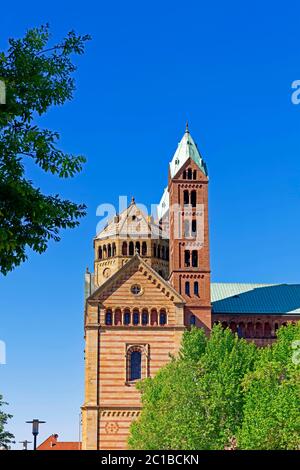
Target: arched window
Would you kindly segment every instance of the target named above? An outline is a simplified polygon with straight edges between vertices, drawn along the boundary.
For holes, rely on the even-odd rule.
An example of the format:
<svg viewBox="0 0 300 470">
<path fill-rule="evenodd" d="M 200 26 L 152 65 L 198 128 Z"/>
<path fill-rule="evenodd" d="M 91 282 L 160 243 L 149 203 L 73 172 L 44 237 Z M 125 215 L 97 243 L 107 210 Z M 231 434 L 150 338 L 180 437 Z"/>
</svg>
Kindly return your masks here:
<svg viewBox="0 0 300 470">
<path fill-rule="evenodd" d="M 158 323 L 158 317 L 157 312 L 154 308 L 151 312 L 151 325 L 156 326 Z"/>
<path fill-rule="evenodd" d="M 101 245 L 98 249 L 98 259 L 100 259 L 101 260 L 103 256 L 102 248 Z"/>
<path fill-rule="evenodd" d="M 196 207 L 196 192 L 197 191 L 193 190 L 191 192 L 191 203 L 192 207 Z"/>
<path fill-rule="evenodd" d="M 134 253 L 134 243 L 131 241 L 129 244 L 129 256 L 132 256 Z"/>
<path fill-rule="evenodd" d="M 241 338 L 245 336 L 245 324 L 242 322 L 237 325 L 237 333 L 239 338 Z"/>
<path fill-rule="evenodd" d="M 165 311 L 166 310 L 161 310 L 160 313 L 159 322 L 161 326 L 164 326 L 167 322 L 167 315 Z"/>
<path fill-rule="evenodd" d="M 190 283 L 191 282 L 187 281 L 185 283 L 185 293 L 186 295 L 190 295 Z"/>
<path fill-rule="evenodd" d="M 235 322 L 231 322 L 230 324 L 230 328 L 233 333 L 235 333 L 237 330 L 237 326 Z"/>
<path fill-rule="evenodd" d="M 122 247 L 122 254 L 123 256 L 127 256 L 127 242 L 123 242 Z"/>
<path fill-rule="evenodd" d="M 120 309 L 116 309 L 115 312 L 114 319 L 114 323 L 117 327 L 118 326 L 122 324 L 122 316 L 121 311 Z"/>
<path fill-rule="evenodd" d="M 149 321 L 149 315 L 147 310 L 143 310 L 142 313 L 142 325 L 148 325 Z"/>
<path fill-rule="evenodd" d="M 199 285 L 198 281 L 195 281 L 194 284 L 194 295 L 198 296 L 199 294 Z"/>
<path fill-rule="evenodd" d="M 108 326 L 112 325 L 112 312 L 111 310 L 107 310 L 105 314 L 105 325 L 110 325 Z"/>
<path fill-rule="evenodd" d="M 107 253 L 108 257 L 111 257 L 111 244 L 108 244 L 108 248 Z"/>
<path fill-rule="evenodd" d="M 107 258 L 107 249 L 105 244 L 103 247 L 103 258 Z"/>
<path fill-rule="evenodd" d="M 187 177 L 190 181 L 192 178 L 192 170 L 190 167 L 187 171 Z"/>
<path fill-rule="evenodd" d="M 191 232 L 192 232 L 191 234 L 193 238 L 195 238 L 197 234 L 197 222 L 196 220 L 192 220 L 191 227 L 192 228 Z"/>
<path fill-rule="evenodd" d="M 141 242 L 137 241 L 135 246 L 136 250 L 136 252 L 140 254 L 140 243 Z"/>
<path fill-rule="evenodd" d="M 139 323 L 139 312 L 138 310 L 134 310 L 133 313 L 133 325 L 138 325 Z"/>
<path fill-rule="evenodd" d="M 189 250 L 185 250 L 184 255 L 184 263 L 185 267 L 189 267 L 190 265 L 190 252 Z"/>
<path fill-rule="evenodd" d="M 153 246 L 153 256 L 156 257 L 157 257 L 157 248 L 155 243 Z"/>
<path fill-rule="evenodd" d="M 137 350 L 132 350 L 129 354 L 129 381 L 133 381 L 141 379 L 141 371 L 142 359 L 142 355 L 141 351 Z"/>
<path fill-rule="evenodd" d="M 193 170 L 193 179 L 196 180 L 197 178 L 197 171 L 195 170 Z"/>
<path fill-rule="evenodd" d="M 259 322 L 257 322 L 255 326 L 255 337 L 260 338 L 262 337 L 262 324 Z"/>
<path fill-rule="evenodd" d="M 270 338 L 271 336 L 271 327 L 269 323 L 265 323 L 264 326 L 264 337 L 266 338 Z"/>
<path fill-rule="evenodd" d="M 161 256 L 161 249 L 160 245 L 158 245 L 157 250 L 157 258 L 160 258 Z"/>
<path fill-rule="evenodd" d="M 183 179 L 186 179 L 186 170 L 184 170 L 183 173 Z"/>
<path fill-rule="evenodd" d="M 248 322 L 247 324 L 246 331 L 246 337 L 248 338 L 252 338 L 253 336 L 253 324 L 252 322 Z"/>
<path fill-rule="evenodd" d="M 142 244 L 142 256 L 146 256 L 147 254 L 147 244 L 148 243 L 144 242 Z"/>
<path fill-rule="evenodd" d="M 198 254 L 197 250 L 193 250 L 192 253 L 192 267 L 197 267 L 198 265 Z"/>
<path fill-rule="evenodd" d="M 191 326 L 196 324 L 196 318 L 194 314 L 190 315 L 190 317 L 189 322 Z"/>
<path fill-rule="evenodd" d="M 184 205 L 189 205 L 189 192 L 188 190 L 184 190 L 183 194 L 184 196 Z"/>
<path fill-rule="evenodd" d="M 125 310 L 123 318 L 123 324 L 125 325 L 129 325 L 130 323 L 131 317 L 130 319 L 131 314 L 130 316 L 130 312 L 129 310 Z"/>
<path fill-rule="evenodd" d="M 116 245 L 114 242 L 112 245 L 112 256 L 116 256 Z"/>
</svg>

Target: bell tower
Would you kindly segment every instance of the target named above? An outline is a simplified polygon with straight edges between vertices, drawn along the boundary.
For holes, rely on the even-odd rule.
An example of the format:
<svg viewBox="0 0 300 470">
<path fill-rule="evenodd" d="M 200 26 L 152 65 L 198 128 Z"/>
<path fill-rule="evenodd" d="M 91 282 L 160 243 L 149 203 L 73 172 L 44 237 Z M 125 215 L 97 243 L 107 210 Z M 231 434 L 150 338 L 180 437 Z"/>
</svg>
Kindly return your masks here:
<svg viewBox="0 0 300 470">
<path fill-rule="evenodd" d="M 185 311 L 185 324 L 204 327 L 207 331 L 211 329 L 210 264 L 208 217 L 208 177 L 206 165 L 191 135 L 187 123 L 185 133 L 179 144 L 169 167 L 169 182 L 168 186 L 169 196 L 170 282 L 176 290 L 186 300 Z"/>
</svg>

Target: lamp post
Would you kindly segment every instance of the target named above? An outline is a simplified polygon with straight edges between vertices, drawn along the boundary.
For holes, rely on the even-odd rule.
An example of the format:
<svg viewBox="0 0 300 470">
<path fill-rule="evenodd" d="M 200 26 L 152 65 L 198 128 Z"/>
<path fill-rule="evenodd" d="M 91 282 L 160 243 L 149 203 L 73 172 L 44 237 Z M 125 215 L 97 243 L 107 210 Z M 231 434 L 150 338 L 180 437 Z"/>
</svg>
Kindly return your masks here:
<svg viewBox="0 0 300 470">
<path fill-rule="evenodd" d="M 40 421 L 39 419 L 33 419 L 32 421 L 28 421 L 25 423 L 29 423 L 32 424 L 32 433 L 34 437 L 34 450 L 36 450 L 37 438 L 37 437 L 39 433 L 39 424 L 43 424 L 47 422 L 43 421 Z"/>
<path fill-rule="evenodd" d="M 23 441 L 19 441 L 19 443 L 23 444 L 23 450 L 28 450 L 28 444 L 32 442 L 32 441 L 25 440 Z"/>
</svg>

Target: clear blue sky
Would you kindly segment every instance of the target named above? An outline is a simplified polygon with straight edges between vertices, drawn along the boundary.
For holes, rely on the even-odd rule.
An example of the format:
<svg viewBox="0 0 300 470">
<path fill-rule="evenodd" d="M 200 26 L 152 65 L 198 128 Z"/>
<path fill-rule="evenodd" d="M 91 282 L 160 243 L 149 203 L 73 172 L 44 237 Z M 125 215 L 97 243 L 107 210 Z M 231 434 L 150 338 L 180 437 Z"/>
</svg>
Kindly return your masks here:
<svg viewBox="0 0 300 470">
<path fill-rule="evenodd" d="M 168 164 L 184 131 L 185 121 L 189 120 L 191 132 L 207 162 L 210 178 L 210 223 L 212 276 L 215 281 L 276 282 L 299 283 L 300 181 L 300 107 L 291 104 L 291 82 L 300 78 L 299 34 L 299 5 L 279 2 L 187 1 L 86 1 L 82 3 L 54 0 L 47 2 L 18 0 L 12 5 L 7 1 L 1 5 L 0 50 L 6 49 L 8 36 L 20 37 L 26 29 L 49 21 L 55 42 L 71 29 L 94 36 L 85 55 L 78 59 L 77 88 L 74 101 L 52 110 L 40 123 L 61 132 L 61 146 L 65 151 L 85 154 L 88 160 L 82 174 L 71 181 L 61 181 L 31 168 L 28 175 L 48 194 L 57 193 L 88 205 L 88 214 L 78 229 L 64 232 L 60 244 L 52 244 L 45 255 L 30 254 L 29 261 L 0 281 L 0 338 L 7 343 L 7 365 L 0 367 L 0 391 L 10 403 L 9 410 L 14 416 L 9 426 L 18 441 L 30 437 L 30 428 L 23 421 L 37 417 L 45 420 L 39 440 L 56 431 L 65 440 L 77 439 L 79 409 L 83 400 L 83 276 L 86 266 L 93 263 L 92 241 L 97 221 L 95 213 L 97 205 L 106 202 L 116 203 L 119 195 L 135 195 L 137 202 L 148 204 L 158 202 L 167 180 Z"/>
</svg>

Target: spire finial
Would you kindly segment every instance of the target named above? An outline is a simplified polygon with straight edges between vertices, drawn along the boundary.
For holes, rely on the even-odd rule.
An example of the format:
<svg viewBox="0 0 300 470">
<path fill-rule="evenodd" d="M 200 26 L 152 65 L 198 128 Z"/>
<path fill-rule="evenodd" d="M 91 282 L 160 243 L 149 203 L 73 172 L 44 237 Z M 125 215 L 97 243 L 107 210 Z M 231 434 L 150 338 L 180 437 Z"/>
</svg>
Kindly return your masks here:
<svg viewBox="0 0 300 470">
<path fill-rule="evenodd" d="M 189 130 L 188 121 L 186 121 L 186 127 L 185 132 L 188 133 L 189 133 Z"/>
<path fill-rule="evenodd" d="M 136 197 L 132 196 L 131 201 L 132 204 L 135 203 L 135 198 Z"/>
</svg>

